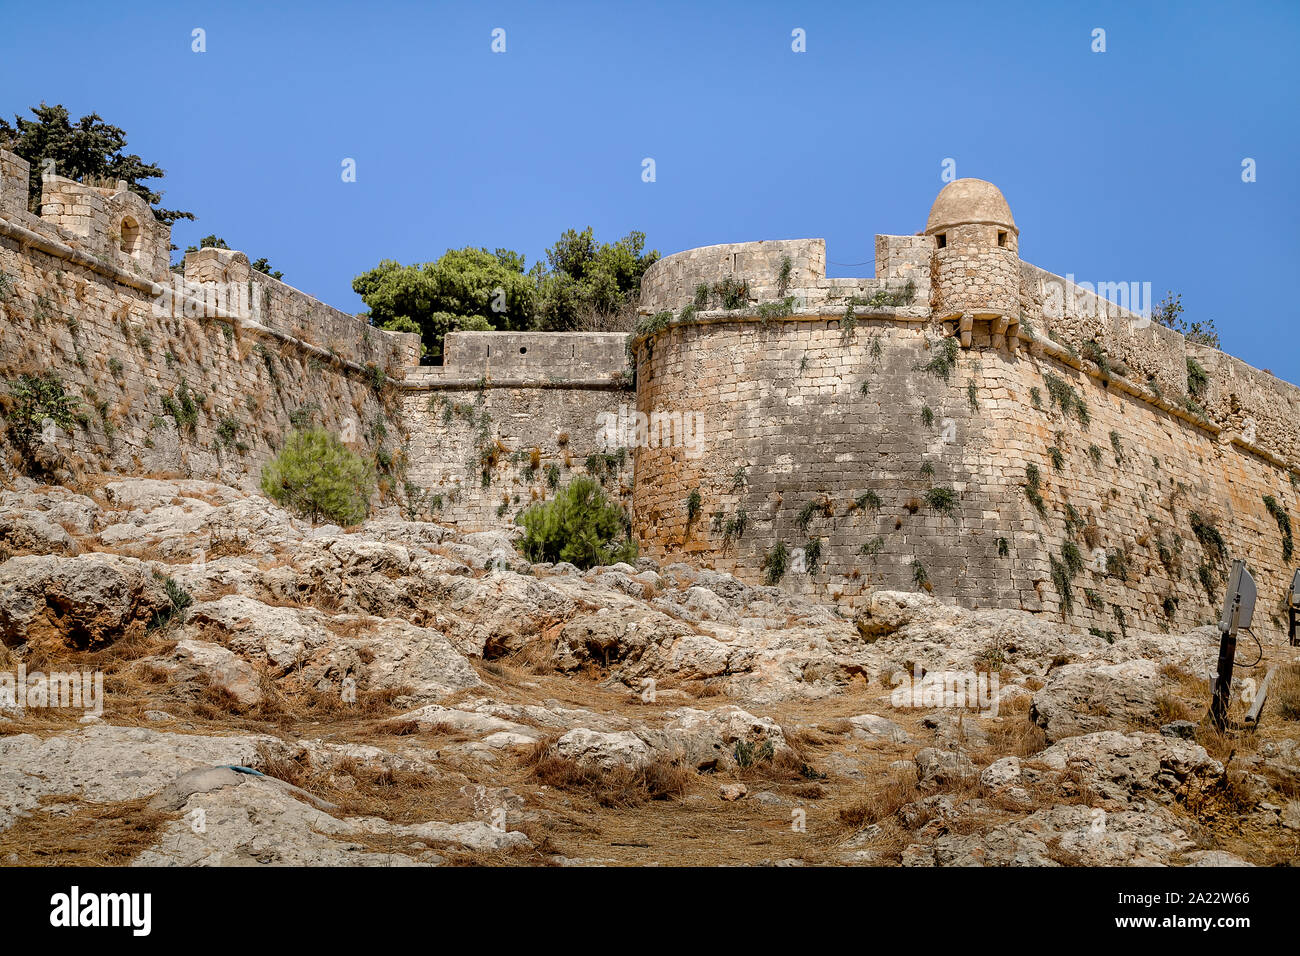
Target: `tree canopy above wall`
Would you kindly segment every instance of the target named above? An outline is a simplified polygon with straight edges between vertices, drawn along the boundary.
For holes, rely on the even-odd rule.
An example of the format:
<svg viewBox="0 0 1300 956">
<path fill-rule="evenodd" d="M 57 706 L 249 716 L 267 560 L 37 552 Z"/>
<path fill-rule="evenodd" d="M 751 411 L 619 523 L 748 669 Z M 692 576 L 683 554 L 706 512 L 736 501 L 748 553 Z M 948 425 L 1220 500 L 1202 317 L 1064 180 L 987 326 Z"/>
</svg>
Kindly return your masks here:
<svg viewBox="0 0 1300 956">
<path fill-rule="evenodd" d="M 632 329 L 642 278 L 647 268 L 660 257 L 657 251 L 645 252 L 645 234 L 635 231 L 614 243 L 597 243 L 590 226 L 582 231 L 566 230 L 546 254 L 546 260 L 527 268 L 524 256 L 510 249 L 452 248 L 436 261 L 409 265 L 386 259 L 353 280 L 353 288 L 368 305 L 370 322 L 384 329 L 421 333 L 427 361 L 442 355 L 442 342 L 448 332 L 466 330 L 614 331 Z"/>
<path fill-rule="evenodd" d="M 49 172 L 85 183 L 126 181 L 130 189 L 155 207 L 154 215 L 169 226 L 182 219 L 194 220 L 194 213 L 159 208 L 163 193 L 144 184 L 142 180 L 161 179 L 166 171 L 156 164 L 145 162 L 139 155 L 126 152 L 127 138 L 125 131 L 107 123 L 96 113 L 90 113 L 73 122 L 66 108 L 59 104 L 48 106 L 43 102 L 40 106 L 29 109 L 36 119 L 26 119 L 16 114 L 12 125 L 0 118 L 0 146 L 23 158 L 30 164 L 29 201 L 34 206 L 40 199 L 42 174 Z M 46 160 L 53 160 L 53 169 L 48 168 Z"/>
</svg>

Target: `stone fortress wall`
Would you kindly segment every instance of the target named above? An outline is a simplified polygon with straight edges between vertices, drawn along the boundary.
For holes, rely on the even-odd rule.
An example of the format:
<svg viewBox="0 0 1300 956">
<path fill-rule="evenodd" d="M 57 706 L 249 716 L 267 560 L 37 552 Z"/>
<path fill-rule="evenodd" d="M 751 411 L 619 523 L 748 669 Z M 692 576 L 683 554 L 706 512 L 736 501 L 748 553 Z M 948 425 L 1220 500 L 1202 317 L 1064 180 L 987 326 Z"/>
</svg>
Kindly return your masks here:
<svg viewBox="0 0 1300 956">
<path fill-rule="evenodd" d="M 379 464 L 384 495 L 411 513 L 472 529 L 500 529 L 578 474 L 593 474 L 625 507 L 644 552 L 663 559 L 679 556 L 760 582 L 785 548 L 781 585 L 852 609 L 872 587 L 923 588 L 964 605 L 1018 607 L 1055 614 L 1101 632 L 1201 624 L 1217 606 L 1228 555 L 1246 555 L 1261 584 L 1260 627 L 1281 622 L 1277 601 L 1291 575 L 1280 524 L 1299 515 L 1300 389 L 1120 308 L 1096 308 L 1096 297 L 1018 258 L 1018 230 L 1002 195 L 988 183 L 963 179 L 946 187 L 918 236 L 877 236 L 874 277 L 827 278 L 822 239 L 716 245 L 665 257 L 646 272 L 641 299 L 647 322 L 638 334 L 452 333 L 440 367 L 418 366 L 418 337 L 380 331 L 252 269 L 242 252 L 208 249 L 187 255 L 181 277 L 167 271 L 170 231 L 122 184 L 92 186 L 46 178 L 39 217 L 27 211 L 27 164 L 0 151 L 0 379 L 54 369 L 80 404 L 75 427 L 51 440 L 73 471 L 186 474 L 251 487 L 291 426 L 322 423 Z M 1204 386 L 1189 397 L 1188 359 L 1204 370 Z M 608 430 L 641 414 L 650 435 Z M 713 290 L 722 283 L 742 300 L 722 309 Z M 696 415 L 693 444 L 672 430 Z"/>
<path fill-rule="evenodd" d="M 486 529 L 512 526 L 518 513 L 534 502 L 546 499 L 575 475 L 591 474 L 615 500 L 630 504 L 632 485 L 631 449 L 603 440 L 601 422 L 623 410 L 635 409 L 636 400 L 628 373 L 626 333 L 454 332 L 446 336 L 443 366 L 410 369 L 403 385 L 403 414 L 412 437 L 409 478 L 419 511 L 460 526 Z"/>
<path fill-rule="evenodd" d="M 637 449 L 632 521 L 646 551 L 659 558 L 684 550 L 694 560 L 761 582 L 785 551 L 782 585 L 852 608 L 873 587 L 923 588 L 968 606 L 1001 606 L 1048 612 L 1101 632 L 1195 625 L 1216 615 L 1230 556 L 1246 556 L 1260 584 L 1260 628 L 1282 627 L 1280 602 L 1296 559 L 1284 559 L 1284 525 L 1298 517 L 1300 389 L 1119 307 L 1098 307 L 1097 296 L 1018 259 L 1018 229 L 1000 192 L 979 180 L 958 180 L 941 192 L 922 235 L 877 238 L 877 275 L 871 279 L 825 279 L 821 241 L 714 246 L 664 258 L 645 277 L 642 309 L 657 319 L 635 343 L 639 409 L 693 410 L 701 417 L 705 454 L 692 457 L 676 446 Z M 748 309 L 695 308 L 694 289 L 730 278 L 749 287 Z M 775 309 L 783 260 L 806 250 L 805 261 L 789 270 L 789 308 Z M 1189 396 L 1189 358 L 1205 369 L 1205 385 Z M 917 294 L 907 301 L 875 293 L 900 288 L 910 278 Z"/>
<path fill-rule="evenodd" d="M 10 386 L 24 374 L 57 373 L 67 394 L 80 400 L 73 428 L 42 434 L 42 452 L 71 472 L 163 473 L 216 478 L 236 486 L 256 487 L 262 464 L 274 456 L 292 423 L 318 422 L 371 454 L 396 454 L 400 445 L 400 421 L 388 382 L 418 360 L 419 336 L 379 331 L 251 268 L 244 253 L 209 248 L 186 256 L 183 276 L 169 272 L 170 228 L 156 220 L 147 203 L 120 183 L 97 188 L 53 175 L 42 179 L 41 216 L 28 211 L 28 163 L 0 150 L 0 376 Z M 3 463 L 10 475 L 18 462 Z"/>
<path fill-rule="evenodd" d="M 405 511 L 469 527 L 507 527 L 520 508 L 551 493 L 557 481 L 592 470 L 614 496 L 630 501 L 631 457 L 599 441 L 598 416 L 634 406 L 624 334 L 455 333 L 447 337 L 443 367 L 420 367 L 418 335 L 382 331 L 255 270 L 242 252 L 207 248 L 186 255 L 182 274 L 169 272 L 170 228 L 156 221 L 147 203 L 120 183 L 100 187 L 53 176 L 43 177 L 39 216 L 28 211 L 28 163 L 0 150 L 0 377 L 11 384 L 22 375 L 55 371 L 79 404 L 75 428 L 55 431 L 46 450 L 74 472 L 156 473 L 212 478 L 255 489 L 262 469 L 294 425 L 320 423 L 377 463 L 383 500 L 400 502 Z M 21 463 L 10 459 L 4 466 L 13 475 Z"/>
</svg>

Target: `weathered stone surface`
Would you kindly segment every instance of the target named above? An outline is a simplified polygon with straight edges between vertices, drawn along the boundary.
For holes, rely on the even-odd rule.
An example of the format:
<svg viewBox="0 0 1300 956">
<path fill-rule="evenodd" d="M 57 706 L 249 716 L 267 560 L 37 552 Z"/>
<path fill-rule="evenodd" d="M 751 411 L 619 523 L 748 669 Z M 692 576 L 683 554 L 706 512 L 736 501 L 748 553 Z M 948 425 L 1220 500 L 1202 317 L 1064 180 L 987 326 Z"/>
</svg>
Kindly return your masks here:
<svg viewBox="0 0 1300 956">
<path fill-rule="evenodd" d="M 698 770 L 736 766 L 739 746 L 754 759 L 769 759 L 790 749 L 781 727 L 769 718 L 757 717 L 735 706 L 723 706 L 707 712 L 692 708 L 682 708 L 668 713 L 669 721 L 660 733 L 653 736 L 657 750 L 673 759 Z"/>
<path fill-rule="evenodd" d="M 630 732 L 606 733 L 579 728 L 568 732 L 559 738 L 556 744 L 556 751 L 559 756 L 582 763 L 595 765 L 604 770 L 609 770 L 619 767 L 635 768 L 649 761 L 651 754 L 650 748 L 641 738 Z"/>
<path fill-rule="evenodd" d="M 986 787 L 996 790 L 1018 784 L 1021 778 L 1021 769 L 1020 760 L 1014 756 L 1007 756 L 993 762 L 980 773 L 980 782 Z"/>
<path fill-rule="evenodd" d="M 357 615 L 327 616 L 313 609 L 271 606 L 241 595 L 228 595 L 216 601 L 195 605 L 187 614 L 184 632 L 222 641 L 247 661 L 265 667 L 275 678 L 289 675 L 320 690 L 344 691 L 344 680 L 353 680 L 357 689 L 405 688 L 411 700 L 438 699 L 456 691 L 478 686 L 482 683 L 466 659 L 435 629 L 418 627 L 398 618 L 386 619 Z"/>
<path fill-rule="evenodd" d="M 1066 864 L 1089 866 L 1167 866 L 1196 845 L 1170 814 L 1163 810 L 1106 812 L 1081 806 L 1066 805 L 1040 810 L 1017 822 L 1006 824 L 980 834 L 940 837 L 933 845 L 937 864 L 943 866 L 1057 866 Z"/>
<path fill-rule="evenodd" d="M 156 793 L 185 771 L 225 764 L 250 765 L 256 762 L 258 745 L 271 739 L 258 737 L 227 737 L 166 733 L 144 728 L 99 725 L 42 739 L 29 734 L 0 737 L 0 830 L 12 824 L 15 814 L 34 809 L 41 797 L 65 796 L 93 803 L 130 800 Z"/>
<path fill-rule="evenodd" d="M 52 555 L 16 557 L 0 565 L 0 641 L 9 646 L 26 643 L 56 647 L 99 649 L 124 636 L 142 631 L 158 612 L 171 605 L 161 582 L 154 577 L 151 567 L 142 561 L 110 554 L 85 554 L 69 557 Z"/>
<path fill-rule="evenodd" d="M 1068 772 L 1103 799 L 1124 802 L 1145 798 L 1169 802 L 1190 784 L 1203 785 L 1222 777 L 1223 765 L 1209 756 L 1203 747 L 1196 743 L 1145 732 L 1125 734 L 1114 731 L 1104 731 L 1063 739 L 1034 757 L 1033 762 L 1061 774 Z"/>
<path fill-rule="evenodd" d="M 875 609 L 855 622 L 807 597 L 749 584 L 724 572 L 645 562 L 585 573 L 497 558 L 506 539 L 383 516 L 350 531 L 277 518 L 274 507 L 226 487 L 170 480 L 97 493 L 104 505 L 23 484 L 0 503 L 0 514 L 67 515 L 81 547 L 108 530 L 124 547 L 159 548 L 180 558 L 168 564 L 104 554 L 31 555 L 0 563 L 0 581 L 42 583 L 0 592 L 0 606 L 21 607 L 24 593 L 45 597 L 45 581 L 89 558 L 152 588 L 155 569 L 179 582 L 197 601 L 161 632 L 149 662 L 172 675 L 149 686 L 149 710 L 130 708 L 130 719 L 177 733 L 113 726 L 114 712 L 48 736 L 0 735 L 0 828 L 52 798 L 72 805 L 149 797 L 176 818 L 135 862 L 206 865 L 437 864 L 448 854 L 529 851 L 527 837 L 496 828 L 503 808 L 509 820 L 550 820 L 587 801 L 563 787 L 519 786 L 507 795 L 499 778 L 540 741 L 558 740 L 553 751 L 606 773 L 665 760 L 688 772 L 680 809 L 713 806 L 764 779 L 764 789 L 723 813 L 783 818 L 794 808 L 832 808 L 892 772 L 924 789 L 866 837 L 845 837 L 829 859 L 875 866 L 900 862 L 900 841 L 880 839 L 885 830 L 907 830 L 901 861 L 908 865 L 1204 865 L 1262 859 L 1253 848 L 1231 858 L 1203 852 L 1214 830 L 1192 831 L 1191 809 L 1220 782 L 1224 769 L 1178 728 L 1126 734 L 1131 724 L 1153 725 L 1158 693 L 1183 693 L 1170 665 L 1200 669 L 1210 642 L 1204 633 L 1083 635 L 1020 611 L 968 611 L 922 595 L 877 592 Z M 324 720 L 311 737 L 185 735 L 222 726 L 193 707 L 198 682 L 224 687 L 250 709 L 272 680 L 279 691 L 407 688 L 386 720 Z M 292 761 L 338 793 L 365 793 L 375 780 L 422 775 L 450 792 L 449 821 L 346 817 L 333 805 L 274 778 L 238 773 L 226 765 L 256 766 L 266 755 L 268 770 Z M 1300 816 L 1289 794 L 1300 776 L 1300 751 L 1293 740 L 1268 736 L 1233 760 L 1235 795 L 1253 804 L 1242 816 L 1243 832 L 1289 835 Z M 1001 715 L 923 706 L 889 711 L 894 678 L 915 668 L 930 674 L 999 667 Z M 1054 744 L 1023 759 L 995 749 L 1025 721 L 1026 695 Z M 238 547 L 202 562 L 184 549 L 240 540 L 244 520 L 276 542 L 262 553 Z M 128 623 L 99 630 L 118 638 L 147 623 L 127 597 L 100 607 L 89 586 L 80 589 L 86 615 L 118 608 Z M 776 715 L 802 731 L 796 760 Z M 2 708 L 1 722 L 28 719 L 18 708 Z M 804 713 L 804 701 L 824 697 L 828 705 Z M 487 656 L 481 679 L 467 656 Z M 1103 715 L 1120 729 L 1090 730 Z M 207 819 L 207 835 L 192 832 L 197 818 Z"/>
<path fill-rule="evenodd" d="M 216 785 L 191 793 L 177 809 L 184 815 L 164 828 L 157 842 L 134 858 L 135 866 L 242 866 L 265 865 L 288 866 L 381 866 L 414 865 L 421 861 L 402 854 L 368 852 L 363 845 L 347 839 L 361 830 L 355 824 L 334 818 L 266 779 L 231 773 L 225 785 Z M 422 862 L 437 863 L 437 857 Z"/>
<path fill-rule="evenodd" d="M 1091 662 L 1065 665 L 1052 671 L 1045 686 L 1033 695 L 1031 715 L 1052 740 L 1108 729 L 1127 730 L 1131 724 L 1151 721 L 1156 712 L 1157 696 L 1161 686 L 1158 663 L 1147 659 L 1138 659 L 1110 665 L 1101 665 Z"/>
<path fill-rule="evenodd" d="M 863 714 L 848 718 L 853 728 L 852 732 L 854 736 L 864 739 L 896 743 L 902 743 L 910 741 L 910 735 L 894 722 L 874 714 Z"/>
<path fill-rule="evenodd" d="M 39 512 L 25 511 L 0 511 L 0 554 L 18 555 L 77 554 L 81 549 L 66 530 Z"/>
<path fill-rule="evenodd" d="M 914 759 L 918 773 L 918 779 L 922 786 L 948 785 L 974 779 L 978 772 L 970 757 L 960 751 L 944 750 L 932 747 L 927 747 L 917 752 Z"/>
<path fill-rule="evenodd" d="M 175 679 L 184 680 L 188 674 L 202 673 L 211 686 L 219 687 L 229 693 L 243 706 L 254 706 L 263 699 L 260 674 L 249 664 L 227 648 L 204 641 L 186 640 L 178 643 L 172 655 L 171 663 L 161 665 L 170 671 Z"/>
</svg>

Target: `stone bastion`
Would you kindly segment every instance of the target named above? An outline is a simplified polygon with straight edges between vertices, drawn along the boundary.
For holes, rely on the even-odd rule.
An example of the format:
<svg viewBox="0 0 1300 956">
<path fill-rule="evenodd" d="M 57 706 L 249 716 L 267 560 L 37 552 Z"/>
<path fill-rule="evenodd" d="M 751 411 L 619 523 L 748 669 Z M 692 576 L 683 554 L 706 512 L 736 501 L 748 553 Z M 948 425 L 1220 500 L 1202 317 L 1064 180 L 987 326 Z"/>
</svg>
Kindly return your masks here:
<svg viewBox="0 0 1300 956">
<path fill-rule="evenodd" d="M 674 555 L 852 607 L 874 588 L 920 588 L 969 606 L 1015 607 L 1058 614 L 1078 626 L 1116 634 L 1136 623 L 1149 630 L 1204 623 L 1218 606 L 1230 556 L 1246 556 L 1271 601 L 1263 619 L 1281 627 L 1280 598 L 1291 577 L 1290 515 L 1296 512 L 1300 389 L 1214 349 L 1196 345 L 1129 308 L 1128 287 L 1088 287 L 1019 260 L 1019 232 L 1006 199 L 992 184 L 967 178 L 945 186 L 918 235 L 876 237 L 876 276 L 862 279 L 826 278 L 823 240 L 790 240 L 708 246 L 668 256 L 652 266 L 643 280 L 643 320 L 634 339 L 638 411 L 649 426 L 635 444 L 632 523 L 645 551 L 660 559 Z M 679 420 L 692 423 L 689 445 L 668 427 Z"/>
</svg>

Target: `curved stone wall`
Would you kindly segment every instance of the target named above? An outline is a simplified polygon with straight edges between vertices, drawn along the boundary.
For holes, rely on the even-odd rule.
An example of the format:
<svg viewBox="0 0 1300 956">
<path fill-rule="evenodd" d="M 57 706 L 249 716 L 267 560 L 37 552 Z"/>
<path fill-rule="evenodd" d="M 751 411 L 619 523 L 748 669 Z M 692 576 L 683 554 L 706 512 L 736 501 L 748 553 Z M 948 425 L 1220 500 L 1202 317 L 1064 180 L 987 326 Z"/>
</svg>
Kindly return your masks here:
<svg viewBox="0 0 1300 956">
<path fill-rule="evenodd" d="M 1300 519 L 1300 499 L 1289 467 L 1205 422 L 1162 408 L 1140 389 L 1109 381 L 1060 346 L 1026 340 L 1018 353 L 1001 347 L 991 324 L 977 325 L 971 349 L 955 349 L 940 327 L 896 318 L 860 318 L 848 330 L 834 313 L 764 322 L 751 316 L 673 325 L 639 345 L 637 407 L 649 422 L 685 423 L 689 444 L 654 426 L 634 457 L 633 524 L 645 552 L 659 559 L 681 554 L 754 583 L 763 582 L 780 545 L 788 555 L 780 586 L 852 608 L 872 588 L 924 589 L 967 606 L 1013 607 L 1056 614 L 1078 627 L 1107 632 L 1196 626 L 1214 618 L 1231 556 L 1246 556 L 1261 586 L 1257 631 L 1283 628 L 1279 603 L 1292 573 L 1283 524 Z"/>
<path fill-rule="evenodd" d="M 1013 559 L 999 566 L 993 559 L 1009 516 L 1007 492 L 993 474 L 999 452 L 989 438 L 989 418 L 975 414 L 967 400 L 967 384 L 983 390 L 980 369 L 961 356 L 945 377 L 934 369 L 950 354 L 942 333 L 916 324 L 864 318 L 845 331 L 840 318 L 827 316 L 762 323 L 754 320 L 673 327 L 638 349 L 638 409 L 646 418 L 696 415 L 696 446 L 638 447 L 633 502 L 634 528 L 647 552 L 657 557 L 683 551 L 751 582 L 764 579 L 763 562 L 780 542 L 791 552 L 790 567 L 781 584 L 850 606 L 871 587 L 911 588 L 921 576 L 938 594 L 970 603 L 1038 607 L 1033 587 L 1016 582 Z M 698 490 L 699 515 L 689 522 L 687 501 Z M 799 558 L 816 566 L 811 573 L 798 573 Z M 953 492 L 950 508 L 935 488 Z M 735 531 L 743 510 L 744 533 Z"/>
<path fill-rule="evenodd" d="M 784 258 L 788 256 L 792 262 L 788 288 L 792 290 L 814 285 L 825 276 L 825 242 L 821 239 L 800 239 L 724 244 L 696 248 L 662 258 L 650 266 L 641 281 L 641 311 L 652 313 L 668 309 L 680 309 L 693 303 L 697 286 L 704 284 L 710 286 L 729 277 L 748 280 L 751 301 L 775 301 L 787 293 L 777 287 Z"/>
</svg>

